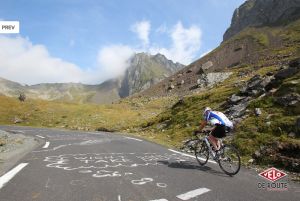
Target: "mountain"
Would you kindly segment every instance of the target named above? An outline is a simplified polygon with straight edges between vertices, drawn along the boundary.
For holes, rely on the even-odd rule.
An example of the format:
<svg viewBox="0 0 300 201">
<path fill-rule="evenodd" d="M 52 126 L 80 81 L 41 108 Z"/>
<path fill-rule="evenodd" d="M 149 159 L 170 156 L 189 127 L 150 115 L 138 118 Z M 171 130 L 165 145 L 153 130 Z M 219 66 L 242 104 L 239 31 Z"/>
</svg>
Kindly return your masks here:
<svg viewBox="0 0 300 201">
<path fill-rule="evenodd" d="M 124 76 L 122 77 L 122 81 L 121 86 L 119 91 L 120 97 L 126 97 L 133 94 L 144 90 L 157 83 L 163 79 L 171 75 L 180 69 L 184 67 L 184 65 L 178 63 L 174 63 L 170 60 L 168 60 L 165 56 L 161 54 L 151 55 L 143 53 L 139 53 L 132 57 L 130 61 L 130 66 L 126 71 Z"/>
<path fill-rule="evenodd" d="M 234 12 L 231 26 L 224 35 L 224 41 L 215 49 L 206 55 L 180 70 L 175 74 L 141 93 L 140 95 L 152 96 L 181 95 L 196 93 L 226 79 L 231 71 L 236 68 L 249 67 L 249 71 L 254 71 L 263 67 L 270 66 L 281 66 L 288 63 L 292 59 L 299 57 L 300 53 L 300 13 L 299 15 L 300 0 L 289 0 L 285 1 L 277 0 L 267 0 L 263 1 L 255 0 L 248 0 L 243 4 Z M 256 13 L 261 13 L 261 15 L 256 15 Z"/>
<path fill-rule="evenodd" d="M 24 86 L 18 83 L 4 79 L 0 77 L 0 94 L 12 96 L 17 96 L 24 90 Z"/>
<path fill-rule="evenodd" d="M 94 96 L 97 92 L 97 85 L 86 85 L 78 83 L 59 83 L 49 84 L 47 83 L 28 86 L 29 85 L 24 85 L 1 78 L 0 79 L 0 94 L 13 97 L 18 97 L 21 92 L 25 94 L 27 98 L 37 99 L 52 100 L 75 102 L 83 103 L 84 102 L 89 102 L 89 99 Z"/>
<path fill-rule="evenodd" d="M 25 93 L 28 98 L 50 100 L 84 103 L 111 103 L 115 101 L 146 89 L 174 73 L 178 70 L 184 67 L 182 64 L 174 63 L 163 55 L 159 54 L 155 55 L 151 55 L 144 53 L 140 53 L 134 55 L 129 61 L 129 66 L 124 75 L 104 82 L 98 85 L 87 85 L 79 83 L 55 83 L 53 84 L 45 83 L 28 86 L 28 85 L 22 86 L 24 85 L 1 78 L 0 79 L 0 94 L 16 97 L 21 93 Z"/>
<path fill-rule="evenodd" d="M 300 0 L 248 0 L 238 8 L 235 11 L 232 18 L 231 25 L 225 33 L 223 37 L 224 41 L 228 40 L 230 38 L 242 30 L 247 27 L 277 26 L 284 25 L 299 18 L 300 16 Z"/>
<path fill-rule="evenodd" d="M 165 96 L 178 96 L 177 102 L 151 120 L 144 123 L 138 131 L 165 142 L 182 146 L 182 141 L 192 138 L 193 130 L 198 129 L 202 111 L 207 105 L 215 110 L 224 112 L 234 123 L 234 129 L 227 142 L 232 144 L 238 149 L 241 155 L 242 163 L 251 166 L 252 164 L 280 168 L 298 173 L 296 180 L 299 181 L 300 165 L 300 34 L 299 1 L 285 0 L 248 0 L 234 12 L 231 26 L 225 34 L 223 42 L 218 47 L 208 54 L 192 63 L 168 78 L 167 78 L 137 95 L 144 96 L 156 97 Z"/>
</svg>

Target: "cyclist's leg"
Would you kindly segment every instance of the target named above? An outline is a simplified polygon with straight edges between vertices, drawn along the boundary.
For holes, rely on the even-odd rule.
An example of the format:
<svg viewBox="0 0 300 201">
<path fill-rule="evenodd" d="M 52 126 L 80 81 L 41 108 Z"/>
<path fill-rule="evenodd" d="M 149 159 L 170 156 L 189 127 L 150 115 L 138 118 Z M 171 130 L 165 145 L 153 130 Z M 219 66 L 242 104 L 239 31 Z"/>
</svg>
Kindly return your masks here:
<svg viewBox="0 0 300 201">
<path fill-rule="evenodd" d="M 219 139 L 215 138 L 211 133 L 208 138 L 212 144 L 214 148 L 214 150 L 218 150 L 218 146 L 217 148 L 218 144 L 217 146 L 218 140 Z"/>
<path fill-rule="evenodd" d="M 221 125 L 218 125 L 218 123 L 211 133 L 210 136 L 209 136 L 212 143 L 215 149 L 215 150 L 219 150 L 220 148 L 220 140 L 216 139 L 218 138 L 222 138 L 226 136 L 226 133 L 225 126 Z"/>
</svg>

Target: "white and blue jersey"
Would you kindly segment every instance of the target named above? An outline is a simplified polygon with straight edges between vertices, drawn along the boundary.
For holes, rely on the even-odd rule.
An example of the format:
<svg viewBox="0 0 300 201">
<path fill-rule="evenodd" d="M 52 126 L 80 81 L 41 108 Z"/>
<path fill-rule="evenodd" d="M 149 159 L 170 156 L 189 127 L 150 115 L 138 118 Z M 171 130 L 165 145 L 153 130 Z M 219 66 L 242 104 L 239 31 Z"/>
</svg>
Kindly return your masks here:
<svg viewBox="0 0 300 201">
<path fill-rule="evenodd" d="M 212 125 L 223 125 L 232 129 L 233 127 L 233 123 L 221 112 L 215 111 L 211 111 L 209 112 L 204 116 L 205 120 L 211 124 Z"/>
</svg>

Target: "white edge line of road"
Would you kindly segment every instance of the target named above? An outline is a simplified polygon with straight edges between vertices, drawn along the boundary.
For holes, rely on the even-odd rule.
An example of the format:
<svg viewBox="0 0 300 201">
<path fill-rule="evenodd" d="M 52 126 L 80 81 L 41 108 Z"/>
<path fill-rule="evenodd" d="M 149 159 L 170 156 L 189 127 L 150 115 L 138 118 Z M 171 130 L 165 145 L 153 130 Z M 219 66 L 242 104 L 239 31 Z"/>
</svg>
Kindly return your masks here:
<svg viewBox="0 0 300 201">
<path fill-rule="evenodd" d="M 20 164 L 2 176 L 0 178 L 0 189 L 7 183 L 20 171 L 29 164 L 27 163 L 22 163 Z"/>
<path fill-rule="evenodd" d="M 10 130 L 10 131 L 18 133 L 23 133 L 24 135 L 25 132 L 21 130 Z"/>
<path fill-rule="evenodd" d="M 125 138 L 134 140 L 139 141 L 144 141 L 142 140 L 130 137 L 125 137 Z"/>
<path fill-rule="evenodd" d="M 180 154 L 184 156 L 190 157 L 196 159 L 196 157 L 191 155 L 187 154 L 177 151 L 170 149 L 168 149 L 169 151 Z M 210 160 L 207 161 L 214 164 L 217 164 L 217 162 Z M 199 158 L 203 160 L 205 159 L 201 158 Z"/>
<path fill-rule="evenodd" d="M 149 200 L 152 201 L 169 201 L 166 199 L 158 199 L 156 200 Z"/>
<path fill-rule="evenodd" d="M 182 200 L 188 200 L 192 198 L 196 197 L 200 195 L 208 192 L 212 190 L 205 188 L 198 188 L 200 189 L 196 189 L 180 195 L 176 196 L 178 198 Z"/>
<path fill-rule="evenodd" d="M 48 148 L 50 144 L 51 143 L 47 141 L 43 147 L 44 148 Z"/>
<path fill-rule="evenodd" d="M 35 135 L 38 137 L 44 139 L 45 137 L 39 135 Z"/>
</svg>

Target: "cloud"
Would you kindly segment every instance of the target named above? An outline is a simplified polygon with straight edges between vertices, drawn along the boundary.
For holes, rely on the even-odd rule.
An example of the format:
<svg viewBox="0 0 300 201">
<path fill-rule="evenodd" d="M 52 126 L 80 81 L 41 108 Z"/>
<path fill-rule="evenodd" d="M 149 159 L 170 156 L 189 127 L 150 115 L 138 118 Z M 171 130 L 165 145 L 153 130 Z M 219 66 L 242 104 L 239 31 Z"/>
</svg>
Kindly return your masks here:
<svg viewBox="0 0 300 201">
<path fill-rule="evenodd" d="M 89 79 L 87 74 L 80 68 L 76 65 L 72 63 L 64 61 L 61 59 L 50 56 L 45 46 L 41 45 L 33 45 L 29 40 L 19 36 L 14 38 L 1 36 L 0 39 L 0 76 L 4 78 L 28 84 L 34 84 L 47 82 L 51 83 L 60 82 L 81 82 L 85 81 Z"/>
<path fill-rule="evenodd" d="M 129 66 L 128 59 L 134 54 L 135 50 L 132 48 L 128 46 L 124 45 L 112 45 L 102 48 L 98 53 L 98 58 L 97 56 L 100 72 L 102 76 L 101 77 L 105 79 L 115 78 L 123 74 L 128 66 Z"/>
<path fill-rule="evenodd" d="M 171 39 L 171 44 L 167 47 L 163 47 L 149 41 L 150 25 L 149 21 L 136 22 L 132 27 L 142 44 L 129 45 L 119 44 L 112 44 L 107 46 L 103 46 L 98 52 L 96 65 L 90 68 L 83 68 L 73 63 L 64 60 L 60 58 L 51 56 L 47 49 L 44 45 L 34 44 L 27 38 L 20 36 L 0 36 L 0 77 L 26 84 L 48 83 L 79 82 L 89 84 L 98 84 L 108 79 L 117 77 L 124 73 L 128 65 L 128 59 L 136 52 L 148 52 L 152 54 L 160 53 L 165 55 L 168 59 L 185 64 L 191 63 L 198 55 L 201 44 L 201 29 L 195 25 L 188 27 L 184 27 L 181 21 L 169 28 L 164 25 L 155 30 L 160 30 L 159 34 L 163 34 Z M 74 40 L 70 40 L 69 46 L 72 46 L 76 44 Z"/>
<path fill-rule="evenodd" d="M 108 79 L 118 77 L 125 71 L 128 66 L 127 60 L 134 54 L 134 50 L 131 47 L 123 45 L 112 45 L 104 47 L 100 50 L 99 50 L 97 59 L 98 64 L 95 68 L 83 69 L 76 65 L 70 62 L 64 61 L 60 58 L 52 57 L 45 46 L 41 45 L 33 45 L 29 40 L 19 36 L 14 38 L 1 36 L 0 39 L 0 77 L 26 84 L 51 83 L 78 82 L 90 84 L 98 84 Z"/>
<path fill-rule="evenodd" d="M 179 62 L 186 65 L 192 62 L 195 57 L 197 56 L 197 52 L 200 50 L 201 44 L 201 39 L 202 33 L 200 28 L 194 25 L 188 28 L 184 27 L 181 22 L 178 22 L 171 30 L 169 33 L 169 36 L 172 40 L 172 44 L 170 48 L 159 47 L 155 46 L 149 48 L 149 51 L 153 54 L 160 52 L 159 53 L 163 54 L 168 58 L 176 62 Z"/>
<path fill-rule="evenodd" d="M 136 22 L 135 24 L 131 26 L 131 30 L 137 34 L 139 38 L 143 43 L 144 46 L 147 46 L 149 43 L 149 35 L 151 27 L 151 25 L 149 21 L 139 21 L 141 22 Z"/>
</svg>

